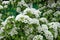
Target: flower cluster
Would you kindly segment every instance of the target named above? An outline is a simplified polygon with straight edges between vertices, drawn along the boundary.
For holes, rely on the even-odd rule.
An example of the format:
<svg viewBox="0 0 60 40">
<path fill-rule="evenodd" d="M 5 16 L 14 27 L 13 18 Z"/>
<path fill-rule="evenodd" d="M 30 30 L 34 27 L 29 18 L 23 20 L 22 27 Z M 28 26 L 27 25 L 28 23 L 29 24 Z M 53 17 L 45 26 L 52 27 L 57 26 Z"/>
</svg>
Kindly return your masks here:
<svg viewBox="0 0 60 40">
<path fill-rule="evenodd" d="M 34 1 L 30 0 L 15 0 L 3 1 L 1 0 L 0 3 L 0 40 L 60 40 L 60 11 L 56 11 L 55 9 L 51 9 L 46 7 L 46 2 L 43 1 L 45 0 L 32 0 Z M 55 4 L 53 4 L 52 7 L 54 6 L 55 8 Z"/>
</svg>

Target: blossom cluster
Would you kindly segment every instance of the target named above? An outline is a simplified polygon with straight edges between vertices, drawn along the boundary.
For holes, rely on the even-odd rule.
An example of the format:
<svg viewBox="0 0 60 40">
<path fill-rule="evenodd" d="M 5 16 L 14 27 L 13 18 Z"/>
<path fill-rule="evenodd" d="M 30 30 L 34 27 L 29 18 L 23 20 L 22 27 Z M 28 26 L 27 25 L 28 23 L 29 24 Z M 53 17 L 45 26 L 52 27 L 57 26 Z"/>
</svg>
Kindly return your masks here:
<svg viewBox="0 0 60 40">
<path fill-rule="evenodd" d="M 3 1 L 1 0 L 0 9 L 0 40 L 60 40 L 60 11 L 53 10 L 51 9 L 47 9 L 46 5 L 45 7 L 45 2 L 44 5 L 42 4 L 37 5 L 39 6 L 38 9 L 34 8 L 33 7 L 34 3 L 38 2 L 42 2 L 42 0 L 32 0 L 34 1 L 30 0 L 30 2 L 27 0 L 15 0 Z"/>
</svg>

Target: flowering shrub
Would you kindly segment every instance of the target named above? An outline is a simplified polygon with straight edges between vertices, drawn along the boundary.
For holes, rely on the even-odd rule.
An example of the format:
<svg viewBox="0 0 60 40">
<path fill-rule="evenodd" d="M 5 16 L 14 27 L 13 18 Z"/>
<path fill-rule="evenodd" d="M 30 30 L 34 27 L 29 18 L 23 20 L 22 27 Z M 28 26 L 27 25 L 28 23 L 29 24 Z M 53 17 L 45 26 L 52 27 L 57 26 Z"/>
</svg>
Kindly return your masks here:
<svg viewBox="0 0 60 40">
<path fill-rule="evenodd" d="M 33 0 L 34 1 L 30 0 L 30 2 L 27 0 L 15 0 L 3 1 L 1 0 L 0 9 L 0 40 L 60 40 L 60 11 L 55 11 L 57 10 L 50 9 L 45 6 L 45 2 L 43 5 L 42 3 L 38 4 L 38 9 L 34 8 L 33 7 L 34 3 L 35 3 L 39 2 L 38 3 L 43 1 L 41 0 L 35 0 L 37 1 Z"/>
</svg>

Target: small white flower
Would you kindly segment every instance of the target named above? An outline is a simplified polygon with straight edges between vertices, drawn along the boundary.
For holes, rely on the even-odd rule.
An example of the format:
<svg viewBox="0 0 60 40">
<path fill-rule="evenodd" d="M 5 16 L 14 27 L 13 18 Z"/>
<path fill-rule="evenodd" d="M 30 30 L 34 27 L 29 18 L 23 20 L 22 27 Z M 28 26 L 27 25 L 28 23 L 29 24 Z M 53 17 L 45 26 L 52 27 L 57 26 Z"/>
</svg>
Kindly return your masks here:
<svg viewBox="0 0 60 40">
<path fill-rule="evenodd" d="M 48 30 L 48 26 L 44 24 L 40 25 L 42 26 L 42 31 L 44 32 Z"/>
<path fill-rule="evenodd" d="M 58 17 L 59 14 L 60 17 L 60 11 L 56 11 L 53 15 L 57 17 Z"/>
<path fill-rule="evenodd" d="M 42 33 L 42 27 L 40 26 L 38 26 L 37 29 L 39 33 Z"/>
<path fill-rule="evenodd" d="M 27 36 L 31 33 L 32 33 L 34 28 L 33 27 L 29 27 L 28 25 L 24 27 L 25 35 Z"/>
<path fill-rule="evenodd" d="M 4 21 L 1 23 L 4 27 L 7 23 L 7 21 Z"/>
<path fill-rule="evenodd" d="M 56 21 L 57 19 L 56 18 L 52 18 L 51 22 L 52 21 Z"/>
<path fill-rule="evenodd" d="M 27 12 L 30 12 L 33 16 L 34 14 L 37 19 L 41 13 L 40 11 L 33 8 L 27 8 L 25 9 L 23 14 L 25 14 L 25 15 L 29 13 Z"/>
<path fill-rule="evenodd" d="M 9 16 L 6 20 L 1 23 L 4 27 L 9 21 L 9 19 L 14 18 L 14 16 Z"/>
<path fill-rule="evenodd" d="M 29 23 L 29 21 L 31 18 L 29 16 L 21 14 L 20 14 L 18 15 L 17 15 L 15 19 L 16 21 L 20 21 L 25 23 Z"/>
<path fill-rule="evenodd" d="M 57 4 L 56 3 L 52 3 L 51 8 L 56 7 Z"/>
<path fill-rule="evenodd" d="M 46 6 L 43 6 L 43 7 L 39 8 L 39 10 L 44 10 L 46 8 Z M 42 5 L 41 5 L 42 6 Z"/>
<path fill-rule="evenodd" d="M 35 24 L 39 25 L 39 20 L 34 18 L 28 21 L 31 23 L 28 24 Z"/>
<path fill-rule="evenodd" d="M 32 40 L 34 36 L 35 35 L 31 34 L 27 37 L 27 40 Z"/>
<path fill-rule="evenodd" d="M 0 36 L 0 39 L 4 38 L 4 36 Z"/>
<path fill-rule="evenodd" d="M 0 33 L 1 35 L 4 31 L 2 26 L 0 29 Z"/>
<path fill-rule="evenodd" d="M 3 1 L 2 4 L 9 4 L 11 2 L 9 1 Z"/>
<path fill-rule="evenodd" d="M 4 6 L 0 5 L 0 9 L 3 9 L 3 7 Z"/>
<path fill-rule="evenodd" d="M 48 23 L 50 29 L 51 28 L 52 28 L 54 32 L 54 37 L 57 38 L 58 32 L 57 30 L 59 26 L 58 22 L 50 22 L 52 23 Z"/>
<path fill-rule="evenodd" d="M 32 3 L 28 3 L 30 4 L 26 4 L 31 8 L 33 7 L 33 4 Z"/>
<path fill-rule="evenodd" d="M 49 15 L 53 13 L 53 11 L 51 10 L 46 11 L 48 12 L 43 13 L 43 16 Z"/>
<path fill-rule="evenodd" d="M 33 40 L 43 40 L 43 36 L 39 35 L 35 35 L 37 36 L 34 36 Z"/>
<path fill-rule="evenodd" d="M 16 27 L 12 28 L 12 30 L 8 33 L 12 36 L 16 34 L 18 34 L 17 30 L 16 32 L 17 28 Z"/>
<path fill-rule="evenodd" d="M 4 8 L 8 8 L 8 5 L 4 5 Z"/>
<path fill-rule="evenodd" d="M 21 2 L 18 2 L 17 6 L 23 6 L 28 7 L 28 6 L 25 2 L 24 0 L 21 0 Z"/>
<path fill-rule="evenodd" d="M 20 6 L 19 8 L 18 6 L 16 10 L 19 14 L 21 11 Z"/>
<path fill-rule="evenodd" d="M 38 20 L 44 23 L 48 23 L 48 20 L 45 18 L 43 17 Z"/>
<path fill-rule="evenodd" d="M 51 40 L 53 40 L 53 36 L 51 32 L 49 31 L 45 31 L 44 34 L 46 38 L 46 39 Z"/>
</svg>

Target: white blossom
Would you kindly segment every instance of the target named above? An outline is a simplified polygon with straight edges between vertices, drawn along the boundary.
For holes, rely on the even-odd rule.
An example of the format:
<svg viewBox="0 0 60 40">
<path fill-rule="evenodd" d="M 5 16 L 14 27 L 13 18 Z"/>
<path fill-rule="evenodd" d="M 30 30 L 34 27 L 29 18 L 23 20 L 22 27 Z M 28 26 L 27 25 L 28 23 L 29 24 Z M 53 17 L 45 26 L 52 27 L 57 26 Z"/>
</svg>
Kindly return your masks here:
<svg viewBox="0 0 60 40">
<path fill-rule="evenodd" d="M 57 22 L 50 22 L 52 23 L 48 23 L 50 29 L 51 28 L 52 28 L 54 32 L 54 37 L 57 38 L 58 33 L 57 28 L 58 30 L 58 26 Z"/>
<path fill-rule="evenodd" d="M 46 38 L 46 39 L 51 40 L 53 40 L 53 36 L 51 32 L 49 31 L 45 31 L 44 34 Z"/>
<path fill-rule="evenodd" d="M 45 18 L 43 17 L 38 20 L 44 23 L 48 23 L 48 20 Z"/>
<path fill-rule="evenodd" d="M 16 10 L 19 14 L 21 11 L 20 7 L 17 7 Z"/>
<path fill-rule="evenodd" d="M 28 21 L 31 23 L 28 24 L 35 24 L 39 25 L 39 20 L 34 18 Z"/>
<path fill-rule="evenodd" d="M 42 27 L 40 26 L 38 26 L 37 29 L 39 33 L 42 33 Z"/>
<path fill-rule="evenodd" d="M 4 5 L 4 8 L 8 8 L 8 5 Z"/>
<path fill-rule="evenodd" d="M 3 1 L 2 4 L 9 4 L 11 2 L 9 1 Z"/>
<path fill-rule="evenodd" d="M 2 26 L 0 29 L 0 33 L 1 35 L 4 31 Z"/>
<path fill-rule="evenodd" d="M 52 21 L 56 21 L 57 19 L 56 18 L 52 18 L 51 22 Z"/>
<path fill-rule="evenodd" d="M 5 27 L 0 27 L 0 39 L 4 38 L 4 34 L 3 36 L 1 35 L 4 31 Z"/>
<path fill-rule="evenodd" d="M 42 31 L 44 32 L 48 30 L 48 26 L 45 24 L 40 25 L 42 26 Z"/>
<path fill-rule="evenodd" d="M 4 27 L 9 21 L 9 19 L 14 18 L 14 16 L 9 16 L 6 20 L 1 23 Z"/>
<path fill-rule="evenodd" d="M 24 0 L 21 0 L 21 2 L 18 2 L 17 6 L 23 6 L 28 7 L 28 6 L 25 2 Z"/>
<path fill-rule="evenodd" d="M 25 23 L 29 23 L 30 18 L 29 17 L 29 16 L 21 14 L 20 14 L 16 16 L 15 20 L 20 21 Z"/>
<path fill-rule="evenodd" d="M 34 14 L 36 18 L 40 16 L 38 15 L 42 13 L 40 11 L 33 8 L 27 8 L 25 9 L 23 14 L 29 14 L 26 12 L 30 12 L 33 16 Z"/>
<path fill-rule="evenodd" d="M 39 9 L 39 10 L 43 10 L 46 9 L 46 6 L 44 6 L 40 8 Z M 43 5 L 39 5 L 41 6 Z"/>
<path fill-rule="evenodd" d="M 17 29 L 17 27 L 13 27 L 9 33 L 12 37 L 14 35 L 19 33 L 16 31 Z"/>
<path fill-rule="evenodd" d="M 4 36 L 0 36 L 0 39 L 4 38 Z"/>
<path fill-rule="evenodd" d="M 52 14 L 53 12 L 51 9 L 47 11 L 48 12 L 43 13 L 43 16 Z"/>
<path fill-rule="evenodd" d="M 57 17 L 58 17 L 59 14 L 60 16 L 60 11 L 56 11 L 53 15 Z"/>
<path fill-rule="evenodd" d="M 29 27 L 28 25 L 24 27 L 25 35 L 27 36 L 31 33 L 32 33 L 34 28 L 33 27 Z"/>
<path fill-rule="evenodd" d="M 34 36 L 33 40 L 43 40 L 43 36 L 39 35 L 35 35 L 37 36 Z"/>
<path fill-rule="evenodd" d="M 3 9 L 3 7 L 4 6 L 0 5 L 0 9 Z"/>
<path fill-rule="evenodd" d="M 32 40 L 34 36 L 35 35 L 31 34 L 27 37 L 27 40 Z"/>
</svg>

